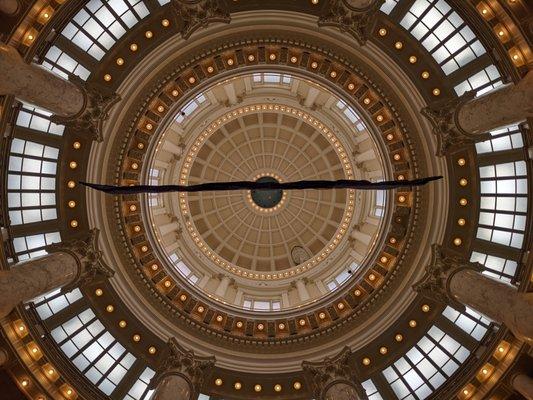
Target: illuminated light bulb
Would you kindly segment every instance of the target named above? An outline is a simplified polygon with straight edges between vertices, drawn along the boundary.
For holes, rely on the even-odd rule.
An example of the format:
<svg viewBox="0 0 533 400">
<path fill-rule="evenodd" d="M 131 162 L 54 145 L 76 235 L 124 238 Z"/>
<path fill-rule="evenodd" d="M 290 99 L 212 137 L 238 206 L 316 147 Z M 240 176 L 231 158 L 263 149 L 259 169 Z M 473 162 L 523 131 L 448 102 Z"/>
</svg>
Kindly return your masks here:
<svg viewBox="0 0 533 400">
<path fill-rule="evenodd" d="M 152 264 L 151 267 L 152 270 L 154 271 L 158 270 L 158 265 L 156 264 Z"/>
<path fill-rule="evenodd" d="M 378 32 L 381 37 L 386 36 L 387 32 L 388 31 L 384 28 L 380 28 Z"/>
<path fill-rule="evenodd" d="M 149 39 L 153 37 L 153 32 L 149 30 L 145 32 L 145 37 Z"/>
<path fill-rule="evenodd" d="M 316 62 L 312 62 L 311 64 L 311 68 L 316 69 L 318 67 L 318 63 Z"/>
<path fill-rule="evenodd" d="M 394 154 L 393 159 L 397 161 L 399 161 L 401 159 L 401 155 L 398 153 L 396 154 Z"/>
<path fill-rule="evenodd" d="M 354 83 L 350 83 L 349 85 L 348 83 L 348 89 L 350 90 L 354 90 L 355 86 L 355 85 Z"/>
<path fill-rule="evenodd" d="M 429 305 L 425 304 L 422 307 L 422 311 L 426 313 L 430 311 L 430 309 Z"/>
<path fill-rule="evenodd" d="M 295 390 L 300 390 L 302 386 L 300 382 L 296 381 L 297 382 L 294 382 L 293 386 Z"/>
<path fill-rule="evenodd" d="M 77 163 L 76 161 L 72 161 L 69 163 L 69 167 L 72 169 L 76 169 L 77 167 Z"/>
<path fill-rule="evenodd" d="M 170 21 L 167 19 L 163 19 L 161 22 L 162 26 L 164 27 L 168 27 L 170 25 Z"/>
<path fill-rule="evenodd" d="M 227 59 L 227 64 L 231 66 L 234 64 L 234 60 L 232 58 L 228 58 L 230 59 Z"/>
<path fill-rule="evenodd" d="M 456 246 L 460 246 L 462 243 L 462 239 L 460 238 L 455 238 L 453 241 L 454 245 Z"/>
<path fill-rule="evenodd" d="M 320 312 L 322 313 L 319 313 L 319 319 L 323 320 L 324 319 L 326 318 L 326 314 L 324 312 Z"/>
<path fill-rule="evenodd" d="M 145 147 L 144 143 L 140 142 L 137 144 L 137 148 L 142 150 L 143 148 L 144 150 L 144 145 Z"/>
<path fill-rule="evenodd" d="M 459 218 L 457 222 L 459 226 L 464 226 L 466 224 L 466 220 L 463 218 Z"/>
<path fill-rule="evenodd" d="M 71 208 L 75 208 L 76 206 L 76 202 L 72 200 L 68 202 L 68 207 Z"/>
<path fill-rule="evenodd" d="M 168 280 L 164 282 L 164 286 L 167 288 L 169 288 L 171 285 L 172 284 L 171 281 Z"/>
<path fill-rule="evenodd" d="M 406 197 L 402 195 L 400 195 L 399 197 L 398 195 L 398 200 L 400 203 L 404 203 L 406 201 Z"/>
<path fill-rule="evenodd" d="M 276 59 L 276 54 L 272 53 L 269 55 L 269 59 L 273 61 Z"/>
<path fill-rule="evenodd" d="M 139 225 L 135 225 L 134 227 L 134 231 L 136 232 L 140 232 L 141 231 L 141 227 Z"/>
<path fill-rule="evenodd" d="M 434 96 L 439 96 L 441 94 L 441 90 L 438 88 L 434 88 L 432 92 Z"/>
<path fill-rule="evenodd" d="M 276 384 L 275 386 L 274 384 L 274 391 L 279 392 L 283 391 L 282 390 L 282 386 L 280 384 Z"/>
<path fill-rule="evenodd" d="M 25 379 L 21 381 L 21 385 L 24 387 L 28 386 L 29 382 L 27 379 Z"/>
<path fill-rule="evenodd" d="M 262 386 L 258 384 L 254 385 L 254 391 L 256 392 L 260 392 L 262 390 Z"/>
<path fill-rule="evenodd" d="M 503 353 L 504 352 L 504 348 L 501 346 L 499 347 L 498 348 L 498 352 Z"/>
<path fill-rule="evenodd" d="M 106 307 L 106 311 L 110 313 L 114 311 L 114 307 L 113 305 L 109 305 L 107 306 Z"/>
<path fill-rule="evenodd" d="M 395 335 L 395 339 L 397 342 L 401 342 L 403 339 L 403 335 L 399 334 L 397 334 Z"/>
<path fill-rule="evenodd" d="M 292 63 L 296 63 L 298 60 L 296 56 L 292 56 L 290 60 Z"/>
<path fill-rule="evenodd" d="M 371 100 L 370 98 L 366 97 L 365 99 L 364 97 L 363 103 L 366 105 L 370 104 Z"/>
<path fill-rule="evenodd" d="M 378 122 L 382 122 L 384 119 L 383 115 L 378 115 L 376 118 L 376 119 Z"/>
<path fill-rule="evenodd" d="M 362 359 L 362 364 L 366 366 L 370 365 L 371 361 L 370 358 L 366 357 Z"/>
<path fill-rule="evenodd" d="M 127 326 L 127 322 L 125 320 L 121 320 L 119 323 L 119 327 L 124 328 Z"/>
<path fill-rule="evenodd" d="M 392 141 L 394 139 L 394 135 L 392 133 L 388 133 L 390 134 L 387 134 L 386 138 L 388 139 L 386 140 Z"/>
<path fill-rule="evenodd" d="M 203 306 L 199 306 L 197 309 L 197 310 L 199 313 L 203 313 L 205 310 Z"/>
<path fill-rule="evenodd" d="M 165 110 L 164 106 L 160 105 L 157 107 L 157 111 L 160 113 L 163 113 Z"/>
<path fill-rule="evenodd" d="M 301 326 L 305 326 L 306 325 L 306 321 L 304 319 L 300 319 L 299 321 L 299 325 Z"/>
<path fill-rule="evenodd" d="M 385 256 L 382 256 L 380 259 L 381 263 L 386 263 L 388 260 L 389 259 Z"/>
<path fill-rule="evenodd" d="M 264 325 L 260 323 L 260 324 L 257 325 L 257 329 L 261 331 L 264 329 Z"/>
<path fill-rule="evenodd" d="M 188 297 L 184 294 L 183 293 L 180 297 L 180 298 L 181 301 L 185 301 L 187 298 Z"/>
<path fill-rule="evenodd" d="M 354 295 L 358 297 L 362 294 L 361 290 L 357 289 L 354 291 Z"/>
<path fill-rule="evenodd" d="M 409 61 L 411 64 L 415 64 L 417 61 L 417 57 L 415 56 L 411 56 L 409 57 Z"/>
<path fill-rule="evenodd" d="M 460 186 L 467 186 L 468 182 L 466 178 L 461 178 L 459 181 Z"/>
<path fill-rule="evenodd" d="M 342 303 L 338 303 L 337 308 L 340 310 L 344 309 L 345 305 Z"/>
<path fill-rule="evenodd" d="M 429 72 L 427 71 L 423 71 L 421 75 L 423 79 L 428 79 L 430 76 Z"/>
<path fill-rule="evenodd" d="M 148 352 L 151 354 L 155 354 L 157 350 L 154 346 L 150 346 L 152 347 L 149 347 Z"/>
<path fill-rule="evenodd" d="M 112 78 L 110 74 L 105 74 L 103 78 L 106 82 L 112 81 L 111 80 Z"/>
<path fill-rule="evenodd" d="M 487 375 L 489 371 L 485 368 L 482 369 L 482 374 L 485 375 Z"/>
<path fill-rule="evenodd" d="M 482 8 L 482 14 L 485 15 L 488 13 L 488 10 L 484 8 L 483 10 Z"/>
<path fill-rule="evenodd" d="M 501 37 L 505 35 L 503 34 L 505 34 L 503 30 L 500 30 L 498 33 L 498 35 Z"/>
<path fill-rule="evenodd" d="M 224 383 L 223 382 L 221 378 L 217 378 L 216 380 L 215 378 L 215 384 L 216 386 L 220 386 Z"/>
<path fill-rule="evenodd" d="M 370 281 L 374 281 L 376 278 L 377 277 L 373 274 L 369 274 L 368 278 Z"/>
<path fill-rule="evenodd" d="M 28 40 L 33 41 L 34 40 L 34 36 L 31 34 L 30 33 L 27 37 Z"/>
<path fill-rule="evenodd" d="M 131 168 L 134 170 L 137 170 L 139 167 L 138 163 L 135 163 L 135 162 L 131 164 Z"/>
<path fill-rule="evenodd" d="M 253 54 L 249 54 L 251 55 L 247 55 L 249 56 L 247 57 L 250 62 L 253 62 L 255 60 L 255 56 Z"/>
<path fill-rule="evenodd" d="M 387 347 L 383 346 L 382 348 L 381 346 L 379 350 L 380 354 L 384 355 L 387 354 L 388 350 Z"/>
<path fill-rule="evenodd" d="M 468 200 L 466 198 L 462 198 L 459 200 L 459 204 L 462 206 L 466 206 L 468 204 Z"/>
<path fill-rule="evenodd" d="M 311 0 L 311 2 L 314 6 L 315 5 L 319 3 L 319 0 Z"/>
<path fill-rule="evenodd" d="M 138 334 L 134 334 L 132 338 L 134 342 L 139 342 L 141 340 L 141 336 Z"/>
<path fill-rule="evenodd" d="M 457 160 L 457 164 L 460 166 L 462 166 L 466 165 L 466 160 L 464 158 L 460 158 Z"/>
<path fill-rule="evenodd" d="M 223 319 L 222 315 L 218 315 L 216 318 L 217 323 L 218 322 L 222 322 L 223 320 Z"/>
<path fill-rule="evenodd" d="M 143 252 L 147 252 L 148 250 L 148 246 L 144 245 L 141 247 L 141 251 Z"/>
<path fill-rule="evenodd" d="M 207 72 L 209 73 L 213 73 L 214 72 L 214 68 L 212 66 L 208 66 L 207 68 Z"/>
<path fill-rule="evenodd" d="M 122 58 L 117 58 L 116 60 L 116 64 L 120 66 L 122 66 L 124 63 L 124 59 Z"/>
<path fill-rule="evenodd" d="M 76 228 L 78 225 L 78 221 L 76 220 L 72 220 L 70 221 L 70 225 L 72 228 Z"/>
<path fill-rule="evenodd" d="M 68 394 L 66 395 L 70 395 L 69 396 L 73 394 L 73 390 L 69 388 L 70 389 L 67 389 L 66 393 Z"/>
<path fill-rule="evenodd" d="M 131 212 L 135 212 L 137 210 L 137 206 L 135 204 L 131 204 L 129 207 L 129 209 Z"/>
<path fill-rule="evenodd" d="M 409 326 L 412 328 L 416 327 L 417 325 L 417 324 L 416 320 L 410 320 L 409 322 Z"/>
<path fill-rule="evenodd" d="M 171 91 L 171 93 L 173 97 L 177 97 L 179 95 L 179 91 L 175 89 Z"/>
<path fill-rule="evenodd" d="M 243 323 L 242 321 L 238 321 L 236 324 L 237 329 L 238 328 L 242 328 L 243 327 Z"/>
<path fill-rule="evenodd" d="M 469 393 L 470 392 L 466 389 L 464 389 L 463 392 L 464 395 L 468 395 Z"/>
<path fill-rule="evenodd" d="M 395 48 L 399 50 L 403 48 L 403 43 L 399 41 L 397 42 L 396 42 L 394 46 L 395 46 Z"/>
<path fill-rule="evenodd" d="M 397 241 L 397 239 L 393 237 L 392 236 L 389 240 L 389 241 L 391 244 L 395 244 Z"/>
<path fill-rule="evenodd" d="M 193 84 L 197 81 L 196 80 L 195 78 L 191 76 L 191 78 L 190 76 L 188 80 L 189 82 L 189 83 Z"/>
<path fill-rule="evenodd" d="M 239 382 L 235 382 L 234 386 L 235 390 L 240 390 L 242 388 L 242 384 Z"/>
<path fill-rule="evenodd" d="M 130 50 L 134 52 L 138 50 L 138 45 L 134 43 L 133 42 L 130 46 Z"/>
<path fill-rule="evenodd" d="M 285 324 L 281 323 L 278 325 L 279 330 L 280 329 L 281 330 L 285 329 Z"/>
<path fill-rule="evenodd" d="M 405 179 L 405 176 L 401 174 L 397 176 L 397 180 L 400 180 L 401 181 Z"/>
<path fill-rule="evenodd" d="M 76 149 L 76 150 L 81 148 L 81 143 L 77 141 L 73 142 L 73 148 Z"/>
<path fill-rule="evenodd" d="M 50 375 L 53 375 L 55 371 L 52 369 L 50 369 L 46 372 Z"/>
<path fill-rule="evenodd" d="M 333 79 L 334 78 L 337 76 L 337 72 L 335 71 L 331 71 L 330 75 Z"/>
</svg>

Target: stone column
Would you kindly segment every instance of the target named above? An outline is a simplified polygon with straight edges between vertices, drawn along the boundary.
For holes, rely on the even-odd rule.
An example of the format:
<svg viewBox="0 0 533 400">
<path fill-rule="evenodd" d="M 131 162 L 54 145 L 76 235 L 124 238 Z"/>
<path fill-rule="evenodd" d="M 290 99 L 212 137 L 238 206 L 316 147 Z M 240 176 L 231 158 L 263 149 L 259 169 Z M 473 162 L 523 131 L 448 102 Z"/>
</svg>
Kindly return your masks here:
<svg viewBox="0 0 533 400">
<path fill-rule="evenodd" d="M 303 279 L 299 279 L 295 281 L 295 285 L 297 289 L 299 297 L 302 302 L 306 301 L 310 299 L 310 296 L 307 290 L 306 285 L 306 284 Z"/>
<path fill-rule="evenodd" d="M 163 354 L 161 364 L 150 383 L 150 388 L 155 389 L 153 400 L 196 400 L 199 395 L 201 386 L 208 369 L 213 368 L 215 363 L 215 357 L 203 357 L 197 356 L 192 350 L 187 350 L 180 345 L 176 338 L 169 339 L 167 351 Z"/>
<path fill-rule="evenodd" d="M 43 295 L 55 289 L 82 284 L 100 274 L 109 277 L 113 276 L 113 271 L 103 263 L 97 244 L 98 231 L 94 230 L 85 240 L 78 240 L 51 245 L 47 249 L 50 254 L 13 265 L 10 270 L 0 270 L 0 318 L 8 315 L 18 304 Z"/>
<path fill-rule="evenodd" d="M 466 102 L 457 112 L 457 122 L 464 131 L 470 132 L 476 134 L 490 131 L 505 126 L 517 123 L 533 117 L 533 71 L 530 71 L 522 80 L 515 85 L 511 84 L 499 87 L 475 99 Z"/>
<path fill-rule="evenodd" d="M 215 295 L 222 297 L 224 297 L 229 286 L 232 280 L 227 276 L 226 275 L 222 275 L 221 277 L 220 275 L 220 281 L 218 286 L 216 290 L 215 291 Z"/>
<path fill-rule="evenodd" d="M 360 383 L 355 379 L 356 373 L 352 362 L 350 362 L 351 352 L 349 348 L 345 347 L 339 354 L 331 358 L 327 358 L 321 362 L 310 362 L 304 361 L 302 364 L 303 370 L 307 373 L 310 386 L 313 390 L 314 398 L 318 400 L 367 400 L 366 394 Z"/>
<path fill-rule="evenodd" d="M 20 4 L 18 0 L 0 0 L 0 12 L 6 15 L 11 16 L 15 15 L 19 12 Z"/>
<path fill-rule="evenodd" d="M 78 83 L 67 80 L 38 65 L 25 63 L 16 49 L 8 45 L 0 44 L 0 95 L 12 95 L 21 100 L 45 109 L 53 113 L 51 120 L 59 124 L 69 124 L 78 129 L 88 130 L 94 135 L 96 139 L 101 140 L 102 123 L 108 116 L 110 108 L 120 100 L 119 96 L 115 94 L 103 94 L 101 89 L 89 86 L 76 77 L 71 78 Z"/>
<path fill-rule="evenodd" d="M 437 136 L 438 142 L 437 155 L 443 156 L 451 149 L 459 145 L 487 140 L 490 136 L 487 132 L 509 125 L 518 123 L 527 119 L 533 117 L 533 71 L 531 71 L 516 85 L 511 84 L 499 87 L 480 96 L 475 99 L 475 91 L 470 91 L 455 99 L 436 102 L 420 111 L 428 118 L 433 127 L 433 133 Z"/>
<path fill-rule="evenodd" d="M 519 393 L 527 400 L 533 400 L 533 379 L 527 375 L 523 374 L 518 374 L 512 378 L 512 385 L 515 390 Z"/>
<path fill-rule="evenodd" d="M 451 304 L 456 308 L 460 309 L 465 305 L 481 313 L 496 322 L 505 324 L 513 333 L 516 337 L 533 345 L 533 293 L 526 293 L 518 292 L 515 287 L 483 275 L 481 265 L 458 258 L 446 256 L 438 245 L 433 245 L 433 260 L 426 268 L 426 275 L 421 281 L 414 285 L 414 289 L 425 295 L 434 299 L 436 298 Z"/>
</svg>

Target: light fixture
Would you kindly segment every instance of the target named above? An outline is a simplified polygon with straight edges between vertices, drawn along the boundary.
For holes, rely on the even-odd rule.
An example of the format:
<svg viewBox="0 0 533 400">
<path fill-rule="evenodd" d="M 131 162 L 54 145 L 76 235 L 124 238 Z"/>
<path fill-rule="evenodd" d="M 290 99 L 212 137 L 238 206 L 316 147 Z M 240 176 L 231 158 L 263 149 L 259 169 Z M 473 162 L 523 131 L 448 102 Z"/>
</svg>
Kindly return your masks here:
<svg viewBox="0 0 533 400">
<path fill-rule="evenodd" d="M 203 313 L 205 310 L 203 306 L 199 306 L 198 308 L 197 306 L 197 310 L 199 313 Z"/>
<path fill-rule="evenodd" d="M 401 41 L 397 41 L 394 46 L 395 46 L 396 49 L 399 50 L 403 48 L 403 43 Z"/>
<path fill-rule="evenodd" d="M 290 59 L 290 60 L 292 63 L 296 63 L 298 60 L 299 59 L 295 56 L 292 56 Z"/>
<path fill-rule="evenodd" d="M 73 200 L 70 200 L 68 203 L 68 207 L 71 208 L 75 208 L 76 204 L 77 203 Z"/>
<path fill-rule="evenodd" d="M 72 169 L 76 169 L 77 167 L 77 162 L 75 161 L 70 161 L 69 163 L 69 167 Z"/>
<path fill-rule="evenodd" d="M 74 143 L 73 141 L 73 148 L 76 149 L 76 150 L 81 148 L 81 143 L 79 141 L 75 141 Z"/>
<path fill-rule="evenodd" d="M 426 304 L 425 304 L 423 305 L 422 306 L 422 311 L 426 313 L 430 311 L 430 306 Z"/>
<path fill-rule="evenodd" d="M 221 315 L 217 315 L 216 320 L 218 322 L 222 322 L 223 320 L 223 316 Z"/>
<path fill-rule="evenodd" d="M 119 320 L 119 327 L 124 328 L 127 326 L 127 322 L 125 320 L 121 320 L 120 322 Z"/>
<path fill-rule="evenodd" d="M 427 71 L 423 71 L 421 75 L 423 79 L 428 79 L 430 76 L 429 72 Z"/>
<path fill-rule="evenodd" d="M 417 325 L 417 321 L 415 320 L 410 320 L 409 322 L 409 326 L 412 328 L 416 327 Z"/>
<path fill-rule="evenodd" d="M 239 382 L 235 382 L 234 386 L 235 390 L 240 390 L 242 388 L 242 384 Z"/>
<path fill-rule="evenodd" d="M 453 241 L 454 245 L 456 246 L 460 246 L 462 243 L 462 239 L 460 238 L 455 238 Z"/>
<path fill-rule="evenodd" d="M 76 185 L 75 181 L 71 180 L 67 182 L 67 183 L 68 188 L 72 188 L 71 189 L 75 187 Z"/>
<path fill-rule="evenodd" d="M 157 350 L 156 347 L 152 346 L 150 348 L 149 346 L 148 352 L 151 354 L 155 354 Z"/>
<path fill-rule="evenodd" d="M 395 339 L 397 342 L 401 342 L 403 339 L 403 335 L 398 333 L 398 334 L 395 335 Z"/>
<path fill-rule="evenodd" d="M 439 96 L 441 93 L 440 89 L 438 88 L 434 88 L 432 92 L 434 96 Z"/>
<path fill-rule="evenodd" d="M 384 28 L 380 28 L 378 32 L 380 36 L 384 37 L 385 36 L 387 35 L 387 30 Z"/>
<path fill-rule="evenodd" d="M 415 56 L 411 56 L 409 57 L 409 61 L 411 64 L 415 64 L 417 61 L 417 57 Z"/>
<path fill-rule="evenodd" d="M 191 76 L 188 80 L 190 84 L 194 84 L 196 81 L 195 77 Z"/>
<path fill-rule="evenodd" d="M 269 59 L 272 61 L 276 60 L 276 54 L 272 53 L 269 55 Z"/>
<path fill-rule="evenodd" d="M 130 50 L 133 52 L 137 51 L 138 49 L 138 45 L 136 43 L 132 43 L 130 46 Z"/>
<path fill-rule="evenodd" d="M 277 392 L 281 392 L 282 390 L 282 386 L 280 384 L 276 384 L 275 386 L 274 384 L 274 391 Z"/>
<path fill-rule="evenodd" d="M 99 288 L 98 287 L 95 291 L 96 296 L 100 297 L 101 296 L 103 295 L 103 290 Z"/>
<path fill-rule="evenodd" d="M 132 338 L 134 342 L 139 342 L 141 340 L 141 336 L 138 334 L 134 334 Z"/>
<path fill-rule="evenodd" d="M 234 60 L 232 58 L 228 58 L 230 59 L 227 59 L 227 64 L 231 66 L 234 64 Z"/>
<path fill-rule="evenodd" d="M 167 19 L 163 19 L 161 22 L 162 26 L 164 27 L 168 27 L 170 25 L 170 21 Z"/>
<path fill-rule="evenodd" d="M 469 181 L 465 178 L 461 178 L 459 181 L 459 185 L 464 187 L 467 186 L 468 182 Z"/>
<path fill-rule="evenodd" d="M 224 383 L 223 382 L 221 378 L 217 378 L 216 380 L 215 378 L 215 384 L 216 386 L 220 386 Z"/>
<path fill-rule="evenodd" d="M 299 321 L 299 325 L 301 326 L 305 326 L 306 324 L 306 323 L 305 319 L 300 319 Z"/>
<path fill-rule="evenodd" d="M 151 39 L 153 36 L 153 32 L 149 30 L 145 32 L 145 37 L 149 39 Z"/>
<path fill-rule="evenodd" d="M 300 382 L 296 381 L 295 383 L 294 381 L 293 388 L 296 390 L 300 390 L 302 386 Z"/>
<path fill-rule="evenodd" d="M 74 228 L 78 227 L 78 221 L 76 220 L 72 220 L 70 221 L 70 225 L 73 229 Z"/>
<path fill-rule="evenodd" d="M 137 206 L 135 204 L 131 204 L 129 207 L 129 209 L 131 212 L 135 212 L 137 210 Z"/>
<path fill-rule="evenodd" d="M 116 64 L 120 66 L 122 66 L 124 63 L 124 59 L 119 57 L 119 58 L 116 59 Z"/>
<path fill-rule="evenodd" d="M 365 356 L 362 360 L 362 364 L 366 366 L 370 365 L 371 361 L 370 358 L 366 357 Z"/>
<path fill-rule="evenodd" d="M 387 354 L 388 350 L 387 347 L 383 346 L 379 349 L 380 354 L 384 355 Z"/>
<path fill-rule="evenodd" d="M 138 233 L 139 232 L 140 232 L 142 228 L 140 227 L 142 226 L 136 225 L 135 225 L 133 229 L 134 231 Z"/>
<path fill-rule="evenodd" d="M 457 164 L 460 166 L 462 166 L 466 165 L 466 160 L 464 158 L 460 158 L 457 160 Z"/>
<path fill-rule="evenodd" d="M 242 328 L 243 326 L 243 322 L 241 321 L 237 321 L 236 326 L 238 328 Z"/>
<path fill-rule="evenodd" d="M 281 330 L 285 329 L 285 324 L 281 323 L 279 323 L 278 326 L 279 329 Z"/>
<path fill-rule="evenodd" d="M 459 218 L 457 222 L 459 226 L 464 226 L 466 224 L 466 220 L 463 218 Z"/>
<path fill-rule="evenodd" d="M 183 294 L 180 296 L 180 300 L 182 301 L 186 301 L 187 297 L 185 294 Z"/>
<path fill-rule="evenodd" d="M 105 74 L 103 78 L 104 80 L 104 81 L 108 82 L 111 81 L 112 78 L 110 74 Z"/>
<path fill-rule="evenodd" d="M 114 311 L 114 307 L 113 305 L 109 305 L 107 306 L 106 307 L 106 311 L 110 313 Z"/>
<path fill-rule="evenodd" d="M 311 63 L 311 68 L 316 69 L 318 67 L 318 63 L 314 61 L 314 62 Z"/>
<path fill-rule="evenodd" d="M 350 90 L 354 90 L 355 86 L 355 84 L 353 83 L 349 83 L 348 85 L 348 89 Z"/>
<path fill-rule="evenodd" d="M 254 391 L 257 392 L 261 392 L 262 388 L 263 387 L 259 384 L 255 384 L 257 385 L 254 385 Z"/>
<path fill-rule="evenodd" d="M 466 206 L 468 204 L 468 200 L 466 198 L 462 198 L 459 200 L 459 204 L 462 206 Z"/>
</svg>

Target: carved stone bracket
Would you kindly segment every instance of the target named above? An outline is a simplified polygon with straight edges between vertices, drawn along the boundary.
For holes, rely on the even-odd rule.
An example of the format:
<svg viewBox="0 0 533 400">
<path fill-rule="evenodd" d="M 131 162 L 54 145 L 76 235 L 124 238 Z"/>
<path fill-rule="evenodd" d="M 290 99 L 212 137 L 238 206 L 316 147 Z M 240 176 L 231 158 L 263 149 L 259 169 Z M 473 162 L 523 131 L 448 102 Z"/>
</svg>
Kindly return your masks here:
<svg viewBox="0 0 533 400">
<path fill-rule="evenodd" d="M 458 115 L 459 111 L 463 105 L 475 97 L 476 91 L 467 91 L 461 96 L 457 98 L 449 100 L 437 102 L 429 106 L 424 108 L 420 111 L 430 122 L 433 127 L 433 132 L 437 137 L 437 156 L 445 156 L 452 147 L 487 140 L 491 136 L 488 134 L 472 134 L 462 129 L 458 120 Z"/>
<path fill-rule="evenodd" d="M 418 282 L 413 285 L 413 289 L 417 292 L 431 299 L 439 301 L 445 304 L 449 304 L 459 310 L 464 310 L 464 305 L 458 302 L 450 292 L 449 283 L 452 277 L 458 272 L 465 269 L 472 269 L 476 271 L 482 271 L 483 269 L 479 263 L 474 263 L 458 257 L 447 256 L 443 251 L 441 245 L 432 244 L 432 261 L 427 265 L 425 276 Z"/>
<path fill-rule="evenodd" d="M 179 343 L 176 338 L 172 337 L 167 343 L 167 351 L 162 358 L 162 362 L 157 370 L 156 374 L 149 383 L 150 388 L 155 389 L 161 380 L 167 376 L 172 375 L 179 375 L 185 379 L 190 384 L 193 389 L 194 394 L 192 398 L 196 398 L 200 392 L 201 387 L 208 370 L 214 368 L 216 357 L 206 357 L 195 355 L 194 351 L 183 348 Z"/>
<path fill-rule="evenodd" d="M 337 28 L 342 32 L 349 33 L 361 46 L 365 44 L 377 20 L 377 12 L 385 0 L 376 0 L 363 8 L 356 7 L 353 0 L 330 0 L 324 9 L 324 13 L 318 18 L 318 26 L 332 26 Z"/>
<path fill-rule="evenodd" d="M 52 115 L 50 119 L 52 122 L 69 126 L 79 130 L 84 130 L 91 133 L 93 140 L 100 142 L 103 140 L 103 122 L 108 119 L 111 108 L 121 100 L 120 96 L 115 93 L 104 93 L 105 90 L 93 84 L 89 84 L 83 81 L 75 75 L 70 75 L 69 80 L 79 86 L 84 96 L 84 104 L 82 108 L 77 114 L 70 116 L 66 116 Z"/>
<path fill-rule="evenodd" d="M 179 26 L 179 31 L 184 39 L 188 39 L 196 30 L 203 27 L 207 27 L 211 23 L 217 22 L 228 23 L 232 20 L 225 0 L 172 0 L 172 5 L 176 18 L 177 26 Z"/>
<path fill-rule="evenodd" d="M 352 353 L 349 347 L 345 347 L 340 353 L 333 357 L 327 357 L 321 362 L 309 362 L 305 361 L 301 364 L 303 369 L 310 377 L 310 381 L 313 392 L 315 398 L 321 400 L 326 398 L 326 395 L 333 385 L 341 384 L 344 388 L 348 387 L 356 394 L 358 399 L 362 400 L 367 398 L 363 388 L 356 376 L 355 366 L 350 361 L 350 357 Z"/>
<path fill-rule="evenodd" d="M 98 247 L 98 243 L 99 229 L 93 229 L 85 239 L 77 239 L 49 245 L 45 248 L 48 253 L 59 252 L 64 252 L 72 255 L 75 259 L 78 265 L 78 274 L 76 279 L 70 284 L 62 288 L 62 292 L 68 292 L 79 286 L 82 286 L 98 278 L 110 278 L 114 275 L 115 271 L 104 262 L 102 252 Z"/>
</svg>

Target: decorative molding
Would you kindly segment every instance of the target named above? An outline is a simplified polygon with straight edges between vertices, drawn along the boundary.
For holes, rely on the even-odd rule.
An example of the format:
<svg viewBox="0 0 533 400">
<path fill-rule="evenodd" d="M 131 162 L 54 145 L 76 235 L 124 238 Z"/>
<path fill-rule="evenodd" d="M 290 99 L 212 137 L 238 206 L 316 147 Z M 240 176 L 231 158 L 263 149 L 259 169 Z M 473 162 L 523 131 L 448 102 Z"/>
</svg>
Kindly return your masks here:
<svg viewBox="0 0 533 400">
<path fill-rule="evenodd" d="M 452 257 L 445 254 L 441 246 L 437 244 L 432 244 L 432 260 L 426 267 L 426 273 L 422 279 L 413 285 L 413 289 L 417 292 L 431 299 L 439 301 L 445 304 L 449 304 L 459 310 L 464 310 L 465 306 L 457 301 L 451 293 L 449 288 L 449 284 L 453 276 L 461 270 L 470 269 L 480 272 L 483 270 L 481 264 L 471 262 L 459 257 Z"/>
<path fill-rule="evenodd" d="M 327 357 L 321 362 L 313 362 L 303 361 L 302 366 L 303 370 L 308 374 L 310 386 L 315 397 L 320 400 L 325 399 L 337 397 L 327 393 L 332 390 L 336 391 L 344 391 L 350 398 L 362 400 L 367 398 L 364 389 L 356 377 L 356 371 L 350 360 L 352 353 L 349 347 L 345 347 L 340 353 L 333 357 Z M 338 389 L 333 389 L 335 385 Z"/>
<path fill-rule="evenodd" d="M 458 118 L 459 111 L 464 104 L 475 98 L 476 91 L 467 91 L 460 97 L 433 103 L 433 104 L 422 109 L 421 114 L 427 118 L 433 127 L 433 132 L 437 139 L 437 150 L 436 155 L 441 157 L 447 155 L 451 149 L 460 146 L 486 140 L 490 138 L 490 134 L 472 134 L 462 129 L 459 123 Z"/>
<path fill-rule="evenodd" d="M 366 42 L 377 21 L 377 12 L 385 0 L 376 0 L 368 6 L 363 8 L 358 8 L 351 4 L 354 0 L 330 0 L 324 9 L 324 13 L 318 18 L 318 26 L 332 26 L 337 28 L 342 32 L 349 33 L 362 47 Z"/>
<path fill-rule="evenodd" d="M 180 26 L 179 31 L 184 39 L 188 39 L 199 28 L 206 27 L 211 23 L 217 22 L 230 23 L 231 17 L 224 0 L 172 0 L 172 5 L 178 26 Z"/>
<path fill-rule="evenodd" d="M 110 278 L 114 275 L 115 271 L 104 262 L 103 257 L 103 252 L 99 250 L 98 243 L 99 229 L 93 229 L 89 231 L 88 236 L 83 239 L 78 239 L 52 244 L 45 248 L 48 253 L 59 252 L 64 252 L 69 254 L 74 257 L 78 266 L 78 274 L 75 280 L 68 285 L 62 288 L 62 292 L 68 292 L 80 286 L 83 286 L 99 278 Z"/>
<path fill-rule="evenodd" d="M 103 122 L 108 119 L 111 108 L 122 99 L 117 93 L 104 93 L 103 89 L 94 84 L 87 83 L 83 81 L 75 75 L 70 75 L 69 80 L 78 85 L 84 96 L 84 104 L 81 110 L 77 114 L 70 116 L 51 115 L 50 119 L 53 123 L 66 125 L 74 129 L 87 131 L 91 134 L 93 139 L 99 142 L 103 142 Z"/>
</svg>

